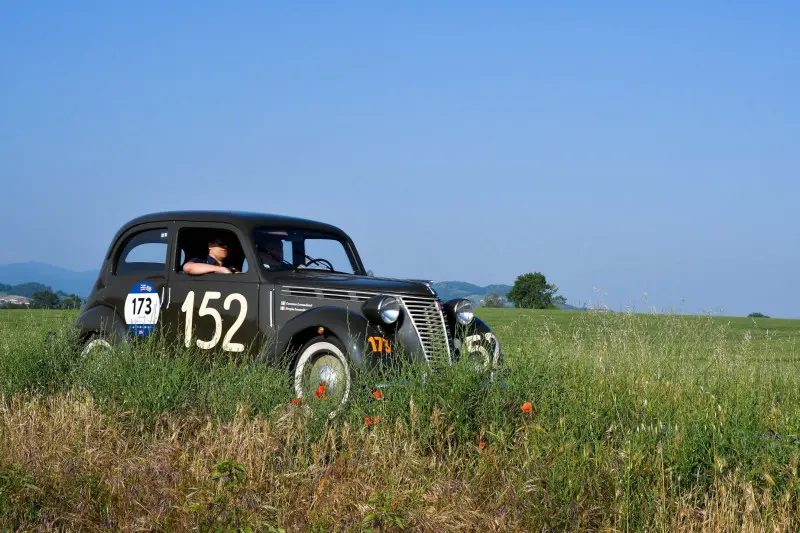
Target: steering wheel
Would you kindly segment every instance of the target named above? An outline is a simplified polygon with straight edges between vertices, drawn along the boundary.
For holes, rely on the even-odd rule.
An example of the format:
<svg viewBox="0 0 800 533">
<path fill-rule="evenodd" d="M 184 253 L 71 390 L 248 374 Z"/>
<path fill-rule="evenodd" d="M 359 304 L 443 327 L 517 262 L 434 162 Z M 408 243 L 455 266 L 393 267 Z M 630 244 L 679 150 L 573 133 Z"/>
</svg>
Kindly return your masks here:
<svg viewBox="0 0 800 533">
<path fill-rule="evenodd" d="M 309 261 L 304 265 L 307 267 L 313 264 L 321 264 L 327 267 L 331 271 L 335 271 L 333 265 L 327 260 L 323 258 L 314 258 L 308 257 Z"/>
</svg>

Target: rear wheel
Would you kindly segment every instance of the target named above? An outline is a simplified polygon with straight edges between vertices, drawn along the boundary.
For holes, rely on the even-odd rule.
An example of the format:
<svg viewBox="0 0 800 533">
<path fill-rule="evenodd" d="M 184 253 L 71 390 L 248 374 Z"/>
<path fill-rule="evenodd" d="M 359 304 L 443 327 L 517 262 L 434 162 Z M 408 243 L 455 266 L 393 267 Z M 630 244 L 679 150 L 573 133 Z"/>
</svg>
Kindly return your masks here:
<svg viewBox="0 0 800 533">
<path fill-rule="evenodd" d="M 91 356 L 95 353 L 102 351 L 108 351 L 113 350 L 113 345 L 110 338 L 102 334 L 92 334 L 84 344 L 81 353 L 81 357 L 86 358 Z"/>
<path fill-rule="evenodd" d="M 329 418 L 333 418 L 339 414 L 349 399 L 352 381 L 351 376 L 351 367 L 343 345 L 335 338 L 318 336 L 308 341 L 301 349 L 295 366 L 294 377 L 294 385 L 296 397 L 306 399 L 313 402 L 317 401 L 325 402 L 330 406 L 325 408 Z"/>
<path fill-rule="evenodd" d="M 106 364 L 116 345 L 113 339 L 108 335 L 101 333 L 93 333 L 84 343 L 80 353 L 80 357 L 81 361 L 88 362 L 92 365 L 98 365 L 102 366 Z"/>
</svg>

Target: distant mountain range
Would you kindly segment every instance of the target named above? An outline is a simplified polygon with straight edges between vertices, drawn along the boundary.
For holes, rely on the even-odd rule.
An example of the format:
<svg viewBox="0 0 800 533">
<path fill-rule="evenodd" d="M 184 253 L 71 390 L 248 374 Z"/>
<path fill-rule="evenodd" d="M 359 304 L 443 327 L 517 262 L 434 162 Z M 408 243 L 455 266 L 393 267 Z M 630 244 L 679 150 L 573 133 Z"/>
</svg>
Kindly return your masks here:
<svg viewBox="0 0 800 533">
<path fill-rule="evenodd" d="M 455 298 L 465 298 L 471 300 L 475 306 L 482 306 L 486 297 L 496 292 L 503 299 L 505 307 L 514 307 L 514 305 L 506 299 L 507 293 L 512 289 L 512 285 L 500 284 L 495 284 L 484 286 L 480 286 L 466 282 L 456 281 L 445 281 L 441 282 L 434 282 L 432 286 L 442 300 L 445 301 Z M 567 310 L 580 310 L 580 308 L 570 305 L 556 303 L 559 308 Z"/>
<path fill-rule="evenodd" d="M 514 306 L 505 300 L 505 295 L 512 289 L 512 285 L 496 284 L 482 287 L 471 283 L 458 281 L 444 281 L 433 283 L 432 287 L 443 301 L 445 301 L 455 298 L 465 298 L 471 300 L 474 305 L 478 306 L 482 305 L 485 298 L 491 294 L 496 293 L 502 297 L 507 306 Z"/>
<path fill-rule="evenodd" d="M 41 262 L 26 262 L 0 265 L 0 284 L 15 285 L 31 282 L 36 282 L 50 287 L 54 290 L 77 295 L 85 298 L 89 295 L 91 288 L 98 276 L 98 270 L 90 270 L 77 272 Z M 433 287 L 444 301 L 454 298 L 466 298 L 471 300 L 475 306 L 481 306 L 486 296 L 496 293 L 504 299 L 506 306 L 514 306 L 505 300 L 505 296 L 511 289 L 512 285 L 498 284 L 479 286 L 471 283 L 459 281 L 443 281 L 433 283 Z M 568 305 L 558 305 L 565 309 L 578 309 Z"/>
<path fill-rule="evenodd" d="M 17 285 L 32 282 L 40 283 L 49 286 L 55 291 L 62 291 L 69 294 L 75 294 L 86 298 L 89 294 L 98 274 L 98 270 L 77 272 L 40 262 L 26 262 L 0 265 L 0 283 L 11 285 Z"/>
</svg>

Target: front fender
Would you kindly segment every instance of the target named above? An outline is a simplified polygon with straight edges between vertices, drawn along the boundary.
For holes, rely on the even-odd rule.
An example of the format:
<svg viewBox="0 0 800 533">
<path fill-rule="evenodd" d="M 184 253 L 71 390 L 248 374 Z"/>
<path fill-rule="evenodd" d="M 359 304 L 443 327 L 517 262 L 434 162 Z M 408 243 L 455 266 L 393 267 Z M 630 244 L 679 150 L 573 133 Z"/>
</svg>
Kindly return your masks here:
<svg viewBox="0 0 800 533">
<path fill-rule="evenodd" d="M 325 334 L 331 334 L 337 337 L 345 347 L 353 367 L 363 370 L 373 369 L 379 364 L 382 353 L 374 352 L 367 340 L 371 337 L 385 337 L 385 333 L 377 326 L 358 313 L 344 308 L 331 306 L 313 308 L 294 317 L 283 325 L 279 331 L 274 345 L 275 353 L 282 357 L 294 344 L 293 339 L 300 334 L 309 331 L 316 332 L 320 327 L 324 329 Z"/>
<path fill-rule="evenodd" d="M 78 317 L 75 324 L 79 331 L 80 336 L 83 340 L 95 333 L 103 334 L 109 337 L 113 340 L 114 344 L 118 344 L 126 340 L 129 332 L 125 320 L 111 308 L 103 305 L 99 305 L 86 310 Z"/>
</svg>

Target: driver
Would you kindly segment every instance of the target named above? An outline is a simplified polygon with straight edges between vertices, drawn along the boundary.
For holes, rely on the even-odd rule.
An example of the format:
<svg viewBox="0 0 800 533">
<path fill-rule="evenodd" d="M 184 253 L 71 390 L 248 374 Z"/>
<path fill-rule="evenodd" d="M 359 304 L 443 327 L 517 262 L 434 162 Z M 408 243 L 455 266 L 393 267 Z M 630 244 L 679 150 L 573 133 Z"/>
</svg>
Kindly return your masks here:
<svg viewBox="0 0 800 533">
<path fill-rule="evenodd" d="M 214 238 L 208 242 L 208 257 L 204 260 L 199 257 L 195 257 L 188 260 L 183 267 L 183 271 L 191 275 L 198 275 L 210 273 L 218 273 L 229 274 L 238 272 L 235 268 L 225 263 L 228 256 L 229 245 L 223 238 Z"/>
</svg>

